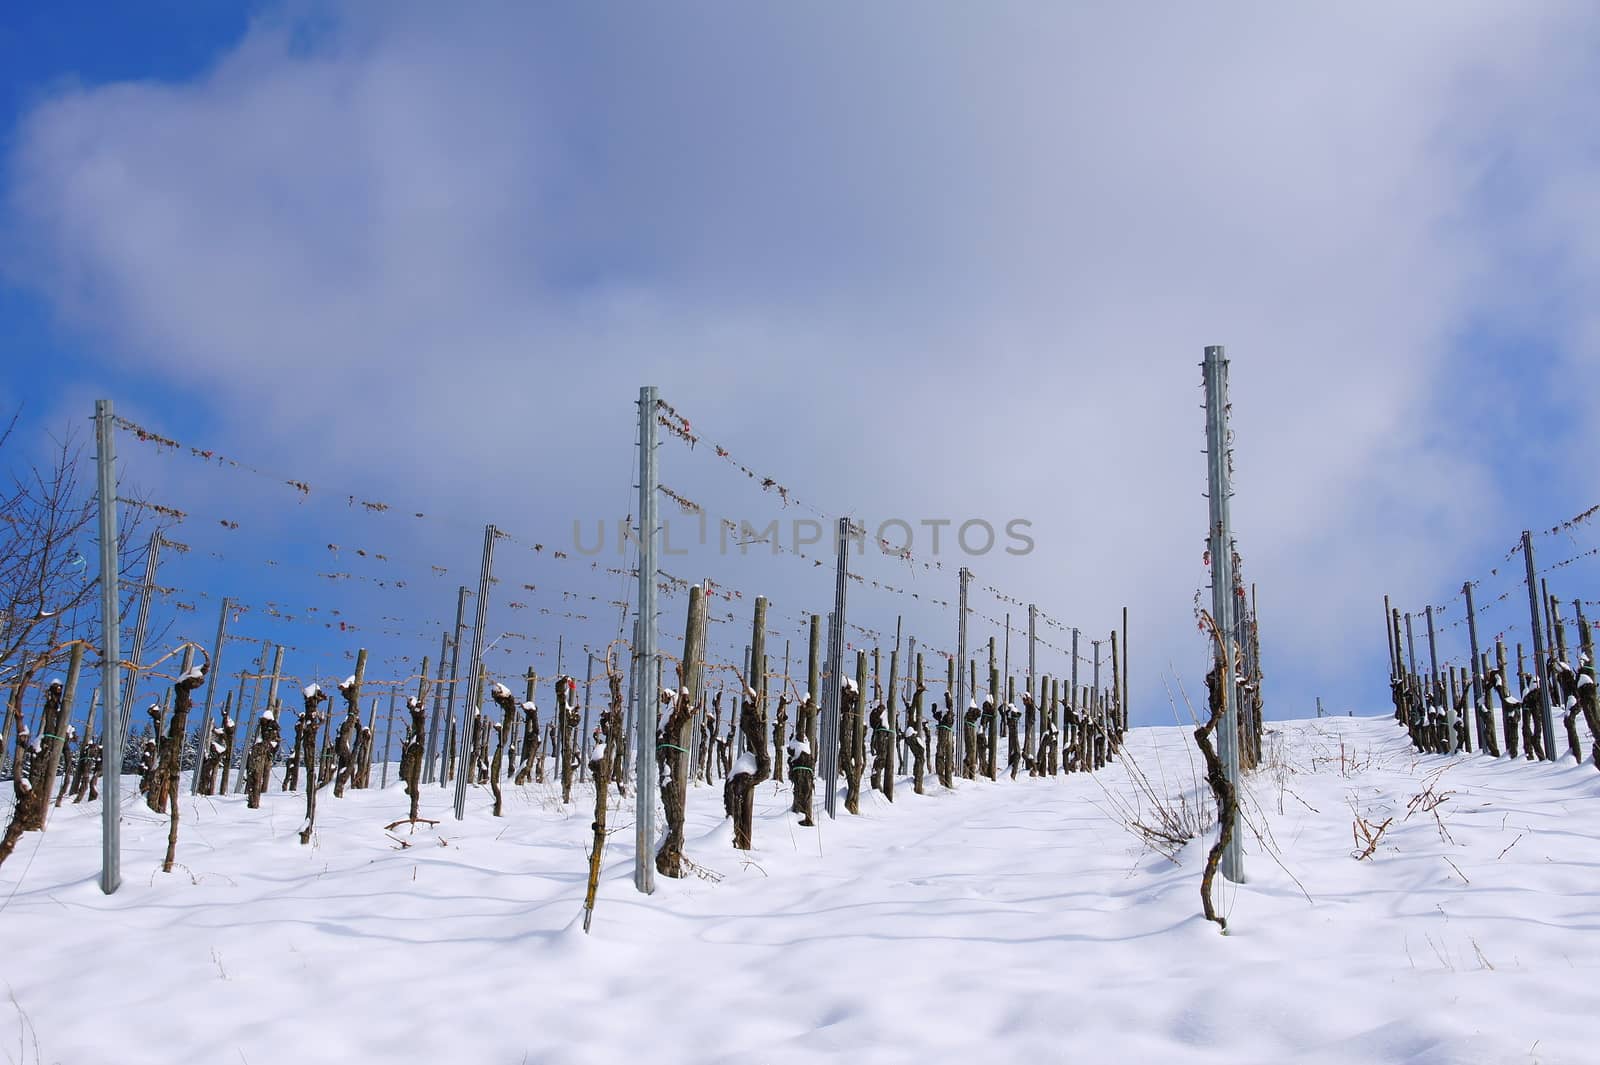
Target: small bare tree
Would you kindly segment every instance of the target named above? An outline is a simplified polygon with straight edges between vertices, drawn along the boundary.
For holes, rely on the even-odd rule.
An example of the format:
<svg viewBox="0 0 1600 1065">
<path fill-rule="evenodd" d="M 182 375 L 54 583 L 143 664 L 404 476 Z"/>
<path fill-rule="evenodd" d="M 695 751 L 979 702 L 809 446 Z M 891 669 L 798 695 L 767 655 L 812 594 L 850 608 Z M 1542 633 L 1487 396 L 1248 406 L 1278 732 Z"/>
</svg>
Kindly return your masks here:
<svg viewBox="0 0 1600 1065">
<path fill-rule="evenodd" d="M 278 708 L 275 704 L 262 712 L 257 724 L 257 736 L 247 752 L 246 769 L 246 786 L 247 808 L 257 809 L 269 782 L 271 768 L 281 743 L 281 731 L 278 719 Z"/>
<path fill-rule="evenodd" d="M 169 755 L 163 762 L 163 773 L 169 816 L 168 844 L 162 871 L 170 873 L 174 863 L 180 818 L 179 790 L 182 746 L 194 691 L 204 684 L 209 668 L 209 655 L 202 649 L 204 660 L 200 665 L 190 668 L 174 684 L 174 702 L 169 741 Z"/>
<path fill-rule="evenodd" d="M 408 820 L 414 824 L 418 819 L 421 790 L 420 778 L 425 754 L 426 713 L 424 700 L 417 697 L 408 697 L 405 705 L 409 718 L 406 734 L 402 739 L 399 774 L 410 802 Z"/>
<path fill-rule="evenodd" d="M 946 691 L 943 698 L 943 708 L 934 710 L 932 715 L 936 728 L 936 740 L 935 771 L 940 785 L 948 789 L 954 787 L 954 735 L 956 714 L 950 693 Z"/>
<path fill-rule="evenodd" d="M 532 779 L 543 782 L 544 774 L 541 726 L 536 702 L 530 698 L 521 703 L 523 719 L 523 732 L 519 768 L 514 781 L 517 785 L 526 785 Z"/>
<path fill-rule="evenodd" d="M 733 844 L 736 849 L 749 850 L 753 844 L 753 812 L 755 787 L 770 776 L 771 760 L 768 744 L 766 716 L 761 707 L 759 698 L 755 690 L 746 684 L 741 701 L 739 728 L 747 749 L 735 762 L 725 785 L 726 796 L 725 803 L 734 825 Z"/>
<path fill-rule="evenodd" d="M 665 813 L 666 829 L 655 857 L 656 870 L 663 876 L 679 878 L 684 875 L 682 854 L 689 768 L 689 739 L 695 710 L 687 687 L 682 686 L 672 701 L 670 711 L 660 729 L 660 739 L 657 745 L 657 757 L 660 770 L 660 796 Z M 678 676 L 683 680 L 681 665 Z"/>
<path fill-rule="evenodd" d="M 15 725 L 15 746 L 12 769 L 15 800 L 10 821 L 0 841 L 0 865 L 8 858 L 25 832 L 43 830 L 52 788 L 48 760 L 40 744 L 33 741 L 22 711 L 23 697 L 35 671 L 49 660 L 46 654 L 31 661 L 10 684 L 6 715 Z M 62 683 L 57 681 L 47 686 L 40 730 L 49 735 L 60 734 L 65 713 Z"/>
<path fill-rule="evenodd" d="M 313 834 L 318 786 L 318 759 L 316 755 L 318 732 L 324 716 L 319 708 L 329 698 L 319 685 L 312 683 L 303 690 L 304 708 L 297 724 L 297 734 L 303 746 L 299 756 L 305 765 L 307 804 L 305 822 L 299 833 L 302 845 L 309 845 Z"/>
</svg>

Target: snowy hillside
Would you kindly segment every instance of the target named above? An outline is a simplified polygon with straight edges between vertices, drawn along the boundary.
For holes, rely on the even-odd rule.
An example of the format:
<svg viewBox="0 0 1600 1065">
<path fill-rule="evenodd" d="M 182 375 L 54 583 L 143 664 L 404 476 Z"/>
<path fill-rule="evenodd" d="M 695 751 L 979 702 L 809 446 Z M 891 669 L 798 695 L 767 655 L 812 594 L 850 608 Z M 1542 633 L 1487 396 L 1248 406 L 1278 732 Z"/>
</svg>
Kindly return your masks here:
<svg viewBox="0 0 1600 1065">
<path fill-rule="evenodd" d="M 422 812 L 442 823 L 412 836 L 382 827 L 406 813 L 400 788 L 320 798 L 315 845 L 298 844 L 303 798 L 272 792 L 255 812 L 239 798 L 184 799 L 178 871 L 159 873 L 167 822 L 130 797 L 123 826 L 125 886 L 111 898 L 98 891 L 98 807 L 65 807 L 0 870 L 0 977 L 13 999 L 0 1004 L 0 1048 L 11 1062 L 81 1064 L 195 1062 L 809 1062 L 1592 1062 L 1600 891 L 1600 776 L 1590 767 L 1414 755 L 1392 719 L 1321 719 L 1269 726 L 1267 765 L 1251 779 L 1248 816 L 1279 854 L 1247 838 L 1248 885 L 1220 889 L 1230 935 L 1200 919 L 1198 843 L 1169 863 L 1118 822 L 1136 794 L 1122 765 L 1094 777 L 964 783 L 958 791 L 864 799 L 863 816 L 796 828 L 785 787 L 761 785 L 752 854 L 732 851 L 717 789 L 691 790 L 687 854 L 704 872 L 641 897 L 632 887 L 632 800 L 614 810 L 593 934 L 580 930 L 591 792 L 563 811 L 549 786 L 508 789 L 506 818 L 490 818 L 488 792 L 474 789 L 464 824 L 450 818 L 447 791 L 428 787 Z M 1186 729 L 1135 729 L 1128 750 L 1157 789 L 1194 795 L 1196 758 Z M 1383 833 L 1364 861 L 1352 827 L 1358 819 Z"/>
</svg>

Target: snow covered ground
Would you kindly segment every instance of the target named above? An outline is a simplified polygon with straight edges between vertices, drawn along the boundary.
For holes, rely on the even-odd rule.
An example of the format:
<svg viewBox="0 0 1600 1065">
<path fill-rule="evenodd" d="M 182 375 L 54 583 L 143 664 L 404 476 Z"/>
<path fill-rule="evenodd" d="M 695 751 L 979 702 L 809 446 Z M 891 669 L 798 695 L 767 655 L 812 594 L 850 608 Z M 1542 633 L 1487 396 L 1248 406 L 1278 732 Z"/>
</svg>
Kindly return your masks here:
<svg viewBox="0 0 1600 1065">
<path fill-rule="evenodd" d="M 465 823 L 449 818 L 447 790 L 427 789 L 423 814 L 443 821 L 399 848 L 382 826 L 406 812 L 401 790 L 320 796 L 315 845 L 297 843 L 303 798 L 274 793 L 254 812 L 239 798 L 184 799 L 178 871 L 159 873 L 167 824 L 132 797 L 124 813 L 124 888 L 109 898 L 98 890 L 98 808 L 57 810 L 47 834 L 28 836 L 0 874 L 0 1055 L 25 1063 L 348 1062 L 913 1062 L 974 1061 L 1572 1063 L 1600 1061 L 1593 1029 L 1600 964 L 1600 774 L 1588 767 L 1414 755 L 1392 719 L 1320 719 L 1270 725 L 1268 765 L 1251 779 L 1250 820 L 1269 833 L 1278 857 L 1247 839 L 1248 884 L 1221 890 L 1229 936 L 1199 917 L 1200 844 L 1189 844 L 1176 865 L 1145 848 L 1110 812 L 1133 792 L 1122 766 L 1093 777 L 963 784 L 957 792 L 866 798 L 863 816 L 796 828 L 785 787 L 761 786 L 753 854 L 732 852 L 717 788 L 691 791 L 687 853 L 708 875 L 633 891 L 632 804 L 616 809 L 592 936 L 580 931 L 590 793 L 563 811 L 550 786 L 508 789 L 506 818 L 490 818 L 488 792 L 473 790 Z M 1187 792 L 1196 785 L 1188 730 L 1136 729 L 1128 739 L 1134 758 L 1158 787 Z M 1357 862 L 1351 827 L 1358 816 L 1375 825 L 1393 817 L 1372 857 Z M 1447 797 L 1432 814 L 1407 803 L 1428 790 Z"/>
</svg>

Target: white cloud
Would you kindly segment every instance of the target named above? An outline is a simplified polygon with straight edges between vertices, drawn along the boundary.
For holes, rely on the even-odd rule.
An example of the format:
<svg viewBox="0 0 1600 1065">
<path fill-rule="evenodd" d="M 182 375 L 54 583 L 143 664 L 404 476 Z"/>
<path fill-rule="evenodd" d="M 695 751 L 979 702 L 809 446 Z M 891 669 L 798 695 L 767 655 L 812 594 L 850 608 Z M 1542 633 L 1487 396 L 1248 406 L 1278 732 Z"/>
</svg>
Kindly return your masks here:
<svg viewBox="0 0 1600 1065">
<path fill-rule="evenodd" d="M 290 16 L 264 21 L 199 82 L 91 87 L 52 99 L 28 117 L 13 164 L 12 209 L 27 243 L 11 266 L 100 339 L 100 351 L 205 389 L 224 409 L 257 414 L 245 443 L 318 468 L 335 461 L 364 476 L 403 455 L 388 476 L 458 505 L 491 494 L 528 526 L 551 523 L 548 499 L 614 512 L 623 490 L 634 388 L 647 379 L 707 427 L 823 503 L 876 513 L 1032 517 L 1039 547 L 1027 560 L 979 559 L 980 574 L 1069 618 L 1109 627 L 1120 604 L 1133 606 L 1140 683 L 1171 661 L 1189 669 L 1205 654 L 1188 618 L 1206 526 L 1198 361 L 1205 343 L 1229 345 L 1239 449 L 1235 514 L 1249 577 L 1259 583 L 1279 705 L 1303 712 L 1315 692 L 1382 697 L 1381 684 L 1341 675 L 1352 652 L 1371 657 L 1381 593 L 1421 598 L 1516 523 L 1485 522 L 1506 477 L 1449 406 L 1475 367 L 1460 340 L 1486 304 L 1515 309 L 1538 280 L 1504 268 L 1507 246 L 1559 244 L 1590 221 L 1595 163 L 1563 138 L 1584 118 L 1572 98 L 1593 16 L 1584 7 L 1167 8 L 879 5 L 853 10 L 690 8 L 457 11 L 360 6 L 309 40 Z M 1573 245 L 1562 275 L 1594 276 L 1597 241 Z M 1497 203 L 1495 179 L 1510 166 L 1519 176 L 1517 203 Z"/>
</svg>

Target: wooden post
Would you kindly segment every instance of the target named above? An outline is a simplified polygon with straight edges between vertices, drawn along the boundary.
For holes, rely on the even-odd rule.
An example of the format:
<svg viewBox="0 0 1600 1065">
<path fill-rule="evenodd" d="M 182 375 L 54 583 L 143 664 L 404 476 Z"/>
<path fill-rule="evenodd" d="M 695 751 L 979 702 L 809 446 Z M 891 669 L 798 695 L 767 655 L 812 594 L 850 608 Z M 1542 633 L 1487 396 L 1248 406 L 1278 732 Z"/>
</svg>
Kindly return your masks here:
<svg viewBox="0 0 1600 1065">
<path fill-rule="evenodd" d="M 1390 627 L 1390 616 L 1391 610 L 1390 595 L 1384 594 L 1384 609 L 1386 644 L 1389 654 L 1391 680 L 1399 675 L 1399 665 L 1396 645 Z"/>
<path fill-rule="evenodd" d="M 47 790 L 40 799 L 39 822 L 41 831 L 46 827 L 51 803 L 48 789 L 53 788 L 65 742 L 65 733 L 70 722 L 86 644 L 82 640 L 73 642 L 70 654 L 68 670 L 60 709 L 54 722 L 46 721 L 41 729 L 41 741 L 47 741 L 43 779 Z M 92 741 L 87 733 L 80 742 L 86 744 Z"/>
<path fill-rule="evenodd" d="M 1522 538 L 1530 606 L 1535 674 L 1539 679 L 1541 692 L 1543 696 L 1543 718 L 1544 756 L 1546 760 L 1555 761 L 1555 739 L 1553 717 L 1553 694 L 1545 663 L 1545 642 L 1541 626 L 1539 598 L 1531 531 L 1524 530 Z"/>
<path fill-rule="evenodd" d="M 999 673 L 996 656 L 996 639 L 991 635 L 988 644 L 989 670 L 989 695 L 991 706 L 986 735 L 985 768 L 986 774 L 991 781 L 997 780 L 998 721 L 1001 711 Z"/>
<path fill-rule="evenodd" d="M 1128 606 L 1123 606 L 1122 611 L 1122 636 L 1121 695 L 1119 701 L 1119 735 L 1129 727 L 1130 702 L 1128 667 Z M 1252 582 L 1252 630 L 1256 629 L 1255 606 L 1255 587 Z M 1260 725 L 1257 721 L 1256 732 L 1258 746 L 1260 738 Z M 1256 674 L 1259 681 L 1259 663 L 1256 663 Z"/>
<path fill-rule="evenodd" d="M 222 664 L 222 653 L 226 636 L 228 613 L 232 607 L 232 598 L 223 597 L 213 651 L 209 663 L 208 676 L 215 678 L 215 682 L 207 684 L 194 768 L 191 779 L 191 792 L 198 794 L 201 763 L 210 732 L 212 700 L 216 690 L 223 682 Z M 180 737 L 179 748 L 181 753 L 182 741 Z"/>
<path fill-rule="evenodd" d="M 896 770 L 896 754 L 898 729 L 894 726 L 897 721 L 896 705 L 899 674 L 898 666 L 899 654 L 898 645 L 890 652 L 889 681 L 885 694 L 883 727 L 886 731 L 880 736 L 886 759 L 883 781 L 883 790 L 886 798 L 893 802 Z"/>
</svg>

